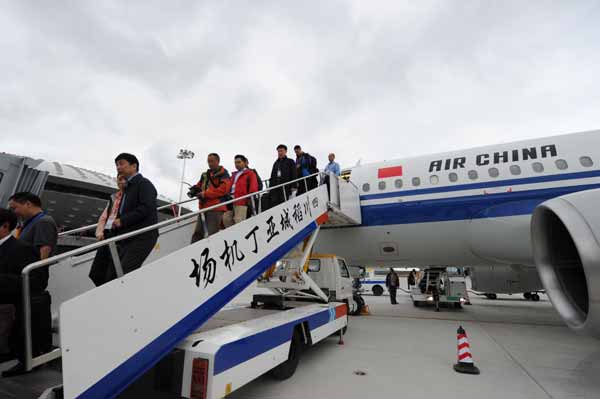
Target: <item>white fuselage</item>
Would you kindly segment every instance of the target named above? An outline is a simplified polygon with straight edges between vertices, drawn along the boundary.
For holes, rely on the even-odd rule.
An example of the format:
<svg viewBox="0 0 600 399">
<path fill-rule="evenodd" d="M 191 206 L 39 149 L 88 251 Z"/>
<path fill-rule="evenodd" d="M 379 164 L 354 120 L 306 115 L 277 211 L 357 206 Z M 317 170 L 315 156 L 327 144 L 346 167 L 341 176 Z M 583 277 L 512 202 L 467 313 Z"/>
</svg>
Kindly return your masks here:
<svg viewBox="0 0 600 399">
<path fill-rule="evenodd" d="M 533 266 L 530 233 L 531 214 L 537 205 L 549 199 L 569 193 L 600 187 L 600 130 L 496 145 L 414 158 L 377 163 L 351 168 L 350 180 L 359 188 L 362 222 L 360 226 L 322 230 L 317 243 L 317 251 L 344 255 L 352 265 L 374 265 L 399 266 L 520 264 Z"/>
</svg>

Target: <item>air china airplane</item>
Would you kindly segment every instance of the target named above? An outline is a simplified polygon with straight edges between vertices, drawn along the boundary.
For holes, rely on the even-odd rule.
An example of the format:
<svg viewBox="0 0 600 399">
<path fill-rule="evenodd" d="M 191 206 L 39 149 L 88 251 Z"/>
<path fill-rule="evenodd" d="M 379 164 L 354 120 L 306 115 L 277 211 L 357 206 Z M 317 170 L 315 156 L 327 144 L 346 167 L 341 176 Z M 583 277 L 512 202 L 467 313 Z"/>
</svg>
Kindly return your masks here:
<svg viewBox="0 0 600 399">
<path fill-rule="evenodd" d="M 495 145 L 452 152 L 357 166 L 349 170 L 350 181 L 359 188 L 362 225 L 328 229 L 320 233 L 316 249 L 321 252 L 342 254 L 352 265 L 425 266 L 440 265 L 457 266 L 508 267 L 515 271 L 514 279 L 531 280 L 537 285 L 537 273 L 554 306 L 568 325 L 579 332 L 600 338 L 600 130 Z"/>
</svg>

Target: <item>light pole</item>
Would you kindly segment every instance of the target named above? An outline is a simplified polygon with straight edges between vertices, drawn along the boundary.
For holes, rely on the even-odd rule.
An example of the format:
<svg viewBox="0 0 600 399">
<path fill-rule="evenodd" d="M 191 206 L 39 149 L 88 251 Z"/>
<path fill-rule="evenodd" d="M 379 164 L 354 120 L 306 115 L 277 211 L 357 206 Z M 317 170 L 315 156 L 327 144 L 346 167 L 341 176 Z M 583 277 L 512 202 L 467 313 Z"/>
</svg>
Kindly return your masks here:
<svg viewBox="0 0 600 399">
<path fill-rule="evenodd" d="M 180 185 L 180 190 L 178 204 L 178 216 L 181 216 L 181 205 L 184 185 L 186 162 L 187 159 L 191 159 L 193 158 L 195 154 L 191 151 L 186 149 L 180 149 L 180 151 L 178 155 L 177 156 L 178 159 L 183 159 L 183 164 L 181 180 Z"/>
</svg>

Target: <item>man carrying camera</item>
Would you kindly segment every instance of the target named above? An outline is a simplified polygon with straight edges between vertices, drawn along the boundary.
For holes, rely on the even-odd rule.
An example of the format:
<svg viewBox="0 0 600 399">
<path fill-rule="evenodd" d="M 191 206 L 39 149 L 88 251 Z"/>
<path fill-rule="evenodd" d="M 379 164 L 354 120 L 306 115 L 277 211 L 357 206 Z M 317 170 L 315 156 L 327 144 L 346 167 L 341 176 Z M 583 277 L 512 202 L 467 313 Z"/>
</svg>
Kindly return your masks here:
<svg viewBox="0 0 600 399">
<path fill-rule="evenodd" d="M 209 236 L 219 231 L 221 227 L 224 212 L 228 211 L 226 205 L 216 206 L 231 199 L 229 192 L 230 175 L 227 170 L 220 165 L 220 159 L 219 155 L 215 153 L 208 154 L 207 162 L 210 169 L 203 173 L 200 180 L 196 185 L 192 186 L 187 194 L 191 198 L 198 197 L 199 201 L 199 208 L 203 209 L 215 206 L 210 210 L 205 212 L 206 230 Z M 193 243 L 205 238 L 205 227 L 202 221 L 202 215 L 199 215 L 195 230 L 193 234 L 191 242 Z"/>
</svg>

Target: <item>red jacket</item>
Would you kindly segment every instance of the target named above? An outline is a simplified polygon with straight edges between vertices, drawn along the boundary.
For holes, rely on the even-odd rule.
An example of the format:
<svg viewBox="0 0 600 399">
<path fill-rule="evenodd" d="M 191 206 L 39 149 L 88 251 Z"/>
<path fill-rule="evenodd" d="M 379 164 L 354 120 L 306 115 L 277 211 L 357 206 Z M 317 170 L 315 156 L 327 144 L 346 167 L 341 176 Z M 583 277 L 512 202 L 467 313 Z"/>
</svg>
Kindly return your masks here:
<svg viewBox="0 0 600 399">
<path fill-rule="evenodd" d="M 236 175 L 241 174 L 235 184 L 234 192 L 232 193 L 234 198 L 239 198 L 251 193 L 258 192 L 258 182 L 256 173 L 250 169 L 246 169 L 242 171 L 235 171 L 232 176 L 229 182 L 229 192 L 231 192 L 232 187 L 235 181 Z M 239 206 L 248 206 L 250 198 L 247 198 L 234 202 L 234 205 Z"/>
<path fill-rule="evenodd" d="M 226 202 L 229 198 L 228 195 L 230 188 L 230 179 L 229 174 L 226 169 L 220 166 L 216 173 L 210 170 L 202 174 L 201 180 L 195 185 L 200 188 L 204 194 L 204 198 L 199 198 L 199 208 L 202 209 L 210 207 L 222 202 Z M 227 206 L 223 204 L 223 206 L 211 209 L 215 211 L 227 211 Z"/>
</svg>

